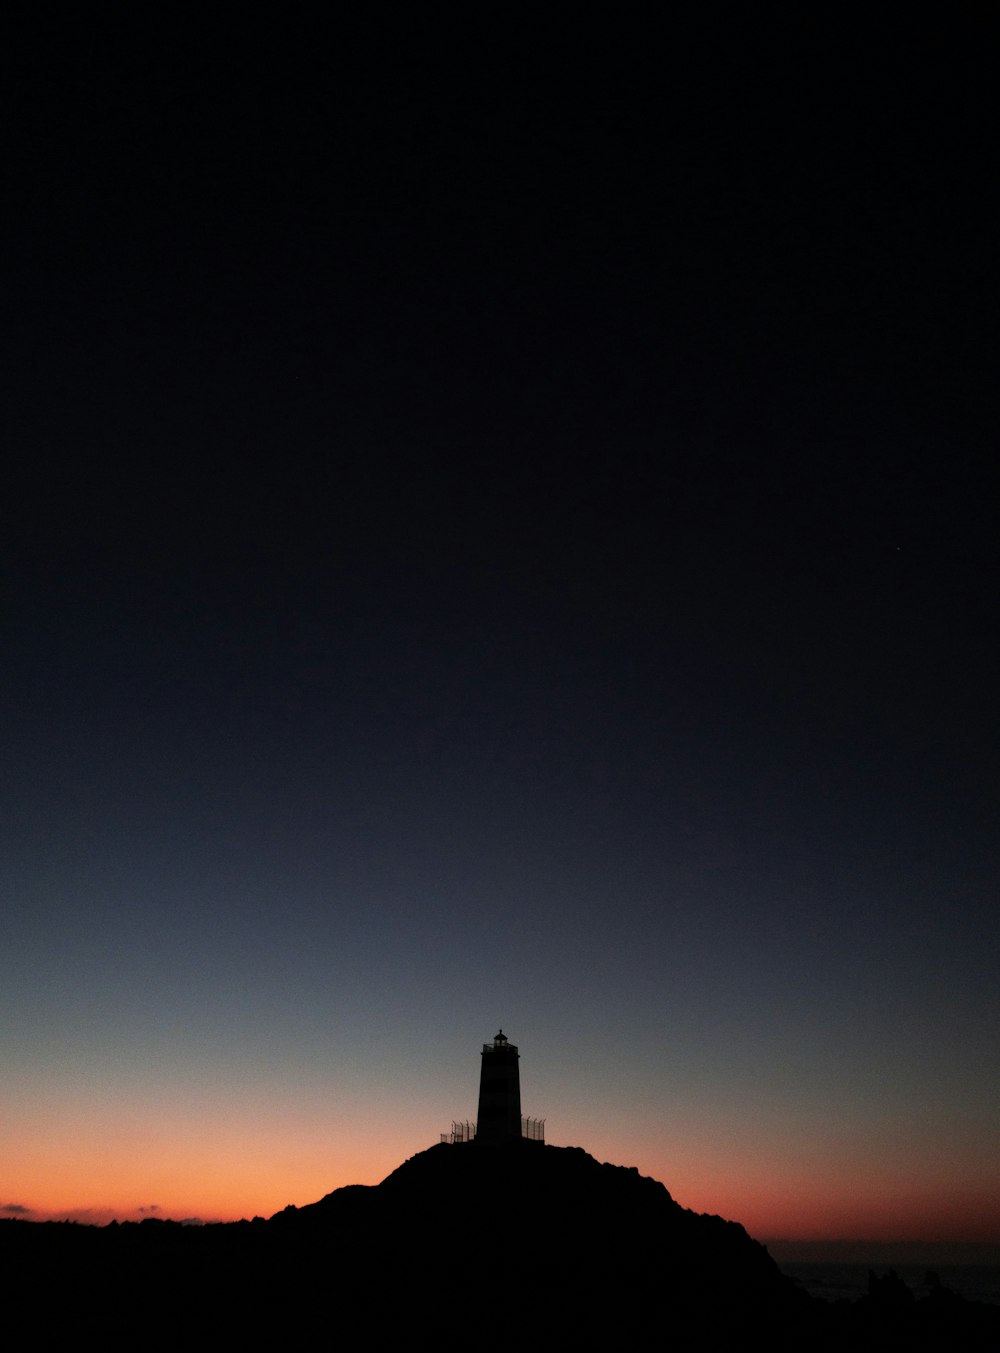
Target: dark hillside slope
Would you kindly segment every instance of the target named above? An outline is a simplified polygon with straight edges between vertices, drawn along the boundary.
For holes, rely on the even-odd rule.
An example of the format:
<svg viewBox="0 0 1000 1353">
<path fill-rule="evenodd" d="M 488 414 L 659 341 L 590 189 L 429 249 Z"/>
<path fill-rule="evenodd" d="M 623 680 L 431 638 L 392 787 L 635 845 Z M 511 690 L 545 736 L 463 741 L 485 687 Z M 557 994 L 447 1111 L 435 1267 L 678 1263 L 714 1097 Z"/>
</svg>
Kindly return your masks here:
<svg viewBox="0 0 1000 1353">
<path fill-rule="evenodd" d="M 670 1331 L 709 1332 L 726 1348 L 730 1334 L 754 1328 L 771 1337 L 799 1319 L 805 1306 L 766 1252 L 738 1224 L 692 1213 L 675 1203 L 663 1185 L 628 1168 L 599 1163 L 582 1150 L 518 1142 L 501 1148 L 474 1144 L 437 1146 L 408 1160 L 375 1188 L 339 1190 L 313 1205 L 279 1213 L 270 1223 L 296 1242 L 334 1243 L 346 1268 L 356 1265 L 341 1247 L 370 1254 L 394 1273 L 398 1291 L 431 1324 L 439 1320 L 498 1345 L 530 1328 L 555 1341 L 593 1338 L 597 1331 L 656 1347 Z"/>
</svg>

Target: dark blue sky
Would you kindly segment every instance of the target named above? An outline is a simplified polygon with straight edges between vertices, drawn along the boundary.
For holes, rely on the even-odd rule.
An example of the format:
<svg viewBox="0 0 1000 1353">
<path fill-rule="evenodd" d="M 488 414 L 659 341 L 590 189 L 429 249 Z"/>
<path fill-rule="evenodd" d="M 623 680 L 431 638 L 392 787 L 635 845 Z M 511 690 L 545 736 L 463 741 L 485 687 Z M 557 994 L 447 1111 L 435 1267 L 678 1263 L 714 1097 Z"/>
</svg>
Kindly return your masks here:
<svg viewBox="0 0 1000 1353">
<path fill-rule="evenodd" d="M 36 1209 L 139 1207 L 144 1179 L 189 1211 L 252 1212 L 385 1172 L 474 1106 L 476 1048 L 502 1022 L 523 1049 L 526 1109 L 550 1115 L 550 1135 L 657 1173 L 685 1204 L 799 1234 L 986 1236 L 995 1191 L 997 850 L 994 222 L 984 21 L 940 35 L 810 19 L 625 25 L 448 28 L 396 13 L 382 27 L 200 33 L 133 16 L 13 42 L 6 424 L 12 464 L 5 507 L 4 909 L 12 925 L 6 1051 L 15 1090 L 13 1203 Z M 128 1181 L 107 1163 L 127 1103 L 135 1117 Z M 256 1168 L 246 1134 L 271 1161 L 297 1143 L 298 1172 Z M 28 1151 L 44 1124 L 49 1154 Z"/>
</svg>

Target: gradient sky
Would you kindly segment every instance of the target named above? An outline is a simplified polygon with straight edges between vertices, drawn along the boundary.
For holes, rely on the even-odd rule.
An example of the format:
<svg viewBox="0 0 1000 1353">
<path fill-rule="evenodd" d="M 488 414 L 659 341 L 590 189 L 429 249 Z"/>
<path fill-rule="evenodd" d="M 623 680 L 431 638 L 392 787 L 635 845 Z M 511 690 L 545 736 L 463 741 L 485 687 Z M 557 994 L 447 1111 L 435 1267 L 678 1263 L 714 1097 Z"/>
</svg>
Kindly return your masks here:
<svg viewBox="0 0 1000 1353">
<path fill-rule="evenodd" d="M 661 20 L 644 30 L 504 14 L 457 31 L 402 11 L 373 26 L 193 33 L 142 14 L 14 35 L 7 97 L 11 212 L 6 335 L 2 816 L 2 1211 L 28 1216 L 241 1218 L 309 1202 L 344 1183 L 374 1183 L 476 1108 L 480 1046 L 501 1026 L 520 1047 L 524 1111 L 548 1119 L 547 1139 L 655 1175 L 683 1205 L 740 1220 L 756 1237 L 1000 1240 L 997 601 L 994 168 L 984 148 L 994 21 L 942 36 L 811 18 Z"/>
</svg>

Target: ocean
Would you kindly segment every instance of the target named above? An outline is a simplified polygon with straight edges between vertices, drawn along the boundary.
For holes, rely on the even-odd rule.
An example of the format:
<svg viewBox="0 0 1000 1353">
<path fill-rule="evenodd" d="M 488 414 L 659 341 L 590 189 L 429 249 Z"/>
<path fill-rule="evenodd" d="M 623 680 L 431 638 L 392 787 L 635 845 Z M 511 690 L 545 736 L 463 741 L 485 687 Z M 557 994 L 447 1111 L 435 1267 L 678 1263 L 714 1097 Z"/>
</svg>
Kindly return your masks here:
<svg viewBox="0 0 1000 1353">
<path fill-rule="evenodd" d="M 927 1294 L 928 1288 L 928 1272 L 936 1274 L 942 1285 L 966 1299 L 1000 1305 L 1000 1267 L 992 1265 L 935 1265 L 929 1270 L 927 1265 L 903 1264 L 873 1264 L 805 1262 L 800 1263 L 777 1261 L 781 1271 L 794 1280 L 811 1296 L 830 1301 L 851 1300 L 867 1295 L 869 1269 L 882 1277 L 892 1268 L 918 1298 Z"/>
</svg>

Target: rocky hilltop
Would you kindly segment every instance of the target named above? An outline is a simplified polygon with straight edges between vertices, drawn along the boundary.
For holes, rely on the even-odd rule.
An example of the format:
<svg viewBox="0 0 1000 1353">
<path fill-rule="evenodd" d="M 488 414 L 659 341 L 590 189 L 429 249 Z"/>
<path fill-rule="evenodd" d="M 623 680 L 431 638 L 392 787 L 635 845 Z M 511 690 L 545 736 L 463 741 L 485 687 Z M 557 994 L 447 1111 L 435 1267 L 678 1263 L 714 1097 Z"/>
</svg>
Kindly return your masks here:
<svg viewBox="0 0 1000 1353">
<path fill-rule="evenodd" d="M 522 1141 L 489 1148 L 476 1143 L 437 1146 L 410 1158 L 376 1187 L 340 1189 L 311 1205 L 279 1212 L 269 1225 L 298 1245 L 334 1244 L 344 1269 L 357 1270 L 360 1254 L 388 1267 L 409 1308 L 430 1324 L 444 1323 L 493 1347 L 533 1330 L 560 1347 L 603 1331 L 635 1346 L 658 1346 L 669 1333 L 712 1334 L 724 1348 L 731 1330 L 776 1333 L 797 1320 L 804 1303 L 762 1246 L 751 1239 L 739 1224 L 682 1209 L 662 1184 L 629 1168 L 600 1163 L 580 1148 L 563 1148 Z"/>
</svg>

